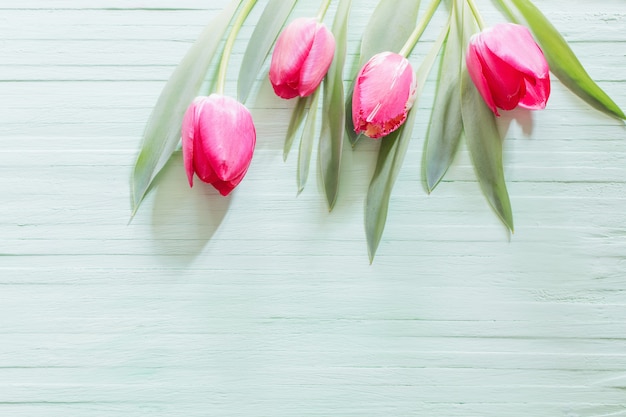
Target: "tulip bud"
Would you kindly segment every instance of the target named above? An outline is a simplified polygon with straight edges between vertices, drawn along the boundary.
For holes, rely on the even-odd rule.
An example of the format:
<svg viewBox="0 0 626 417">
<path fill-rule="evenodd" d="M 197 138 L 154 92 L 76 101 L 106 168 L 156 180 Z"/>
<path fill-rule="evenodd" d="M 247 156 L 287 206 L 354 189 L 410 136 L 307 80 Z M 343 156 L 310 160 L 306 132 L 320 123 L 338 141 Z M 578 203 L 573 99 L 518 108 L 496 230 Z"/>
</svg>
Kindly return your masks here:
<svg viewBox="0 0 626 417">
<path fill-rule="evenodd" d="M 190 186 L 193 186 L 193 179 L 194 173 L 203 181 L 210 184 L 226 197 L 240 182 L 246 173 L 252 158 L 256 140 L 256 133 L 251 114 L 246 107 L 234 99 L 223 95 L 212 94 L 207 97 L 197 97 L 188 108 L 184 116 L 181 133 L 184 164 Z"/>
<path fill-rule="evenodd" d="M 269 73 L 269 78 L 276 94 L 281 98 L 288 99 L 298 96 L 305 97 L 313 93 L 319 85 L 326 74 L 333 59 L 335 48 L 335 41 L 331 32 L 314 18 L 299 18 L 290 23 L 280 35 L 277 40 L 272 56 Z"/>
<path fill-rule="evenodd" d="M 415 98 L 416 78 L 413 70 L 408 60 L 401 55 L 389 52 L 384 52 L 373 56 L 361 69 L 357 76 L 352 99 L 352 116 L 355 133 L 363 133 L 371 138 L 379 138 L 385 136 L 394 131 L 406 120 L 408 110 L 412 107 Z"/>
<path fill-rule="evenodd" d="M 545 108 L 550 92 L 549 66 L 542 51 L 533 38 L 529 30 L 525 26 L 509 23 L 501 23 L 472 36 L 469 42 L 466 63 L 470 77 L 489 108 L 499 117 L 498 108 L 505 110 L 511 110 L 518 106 L 529 109 L 541 109 Z"/>
</svg>

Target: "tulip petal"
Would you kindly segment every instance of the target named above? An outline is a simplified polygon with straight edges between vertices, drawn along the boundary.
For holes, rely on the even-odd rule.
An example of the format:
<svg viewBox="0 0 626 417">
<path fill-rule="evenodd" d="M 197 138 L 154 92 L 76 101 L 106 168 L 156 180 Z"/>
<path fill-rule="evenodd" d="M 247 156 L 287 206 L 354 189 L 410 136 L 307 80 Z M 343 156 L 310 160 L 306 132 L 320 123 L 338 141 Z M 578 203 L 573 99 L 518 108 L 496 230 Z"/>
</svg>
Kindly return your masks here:
<svg viewBox="0 0 626 417">
<path fill-rule="evenodd" d="M 252 118 L 247 108 L 233 98 L 213 94 L 202 102 L 203 107 L 198 118 L 198 129 L 202 138 L 195 144 L 200 144 L 203 154 L 217 177 L 223 181 L 230 181 L 239 177 L 246 171 L 252 157 L 256 139 L 256 134 Z"/>
<path fill-rule="evenodd" d="M 289 99 L 297 97 L 299 94 L 297 89 L 290 86 L 286 84 L 272 84 L 275 94 L 281 98 L 285 99 Z"/>
<path fill-rule="evenodd" d="M 493 55 L 498 57 L 512 67 L 530 78 L 547 78 L 549 73 L 549 68 L 543 53 L 532 36 L 528 28 L 520 25 L 509 23 L 501 23 L 487 29 L 482 32 L 485 48 L 489 50 Z"/>
<path fill-rule="evenodd" d="M 550 93 L 549 67 L 542 51 L 533 38 L 528 28 L 517 24 L 505 23 L 496 25 L 482 33 L 486 50 L 491 53 L 485 56 L 496 56 L 512 68 L 524 76 L 524 93 L 520 97 L 520 106 L 531 109 L 544 109 Z"/>
<path fill-rule="evenodd" d="M 314 92 L 317 88 L 326 74 L 330 66 L 333 59 L 335 48 L 335 40 L 331 32 L 323 25 L 319 24 L 312 43 L 310 51 L 300 71 L 299 94 L 302 98 L 308 96 Z"/>
<path fill-rule="evenodd" d="M 515 108 L 526 92 L 525 85 L 525 79 L 521 73 L 497 56 L 492 54 L 489 50 L 485 50 L 483 54 L 478 56 L 481 60 L 483 73 L 486 79 L 496 106 L 505 110 L 511 110 Z"/>
<path fill-rule="evenodd" d="M 194 146 L 196 150 L 193 156 L 193 164 L 195 173 L 199 177 L 201 181 L 208 183 L 214 182 L 217 178 L 209 160 L 206 155 L 202 150 L 202 141 L 201 136 L 197 135 L 194 140 Z"/>
<path fill-rule="evenodd" d="M 500 116 L 498 111 L 487 81 L 483 72 L 482 62 L 479 57 L 476 49 L 473 45 L 473 41 L 470 39 L 470 45 L 467 52 L 466 63 L 469 75 L 487 105 L 496 116 Z"/>
<path fill-rule="evenodd" d="M 300 70 L 309 53 L 314 38 L 317 25 L 317 20 L 310 18 L 299 18 L 290 23 L 279 36 L 274 49 L 270 66 L 269 77 L 276 94 L 283 98 L 292 98 L 298 95 L 297 90 L 300 80 Z"/>
<path fill-rule="evenodd" d="M 614 101 L 593 81 L 563 37 L 550 22 L 530 0 L 512 0 L 512 4 L 520 13 L 525 21 L 532 30 L 543 50 L 551 71 L 565 86 L 593 107 L 619 119 L 626 119 L 626 115 Z M 507 14 L 512 15 L 510 8 L 503 0 L 497 0 Z"/>
<path fill-rule="evenodd" d="M 415 76 L 409 62 L 399 54 L 384 52 L 371 58 L 359 72 L 353 96 L 353 120 L 356 132 L 363 132 L 371 138 L 378 138 L 386 135 L 399 127 L 406 119 L 408 109 L 412 106 L 412 101 L 415 90 Z"/>
<path fill-rule="evenodd" d="M 195 173 L 203 182 L 210 183 L 216 180 L 217 178 L 209 160 L 207 158 L 203 148 L 202 142 L 204 138 L 200 129 L 200 120 L 204 117 L 203 113 L 207 108 L 207 97 L 197 97 L 193 103 L 194 117 L 193 121 L 194 135 L 192 145 L 195 151 L 192 156 L 193 160 L 193 169 Z"/>
<path fill-rule="evenodd" d="M 193 187 L 194 165 L 193 159 L 194 141 L 194 131 L 196 112 L 196 104 L 194 100 L 184 114 L 181 131 L 183 160 L 186 173 L 190 187 Z"/>
<path fill-rule="evenodd" d="M 542 78 L 530 81 L 526 79 L 526 93 L 520 101 L 519 105 L 524 108 L 534 110 L 545 109 L 551 89 L 549 74 L 546 78 Z"/>
<path fill-rule="evenodd" d="M 217 179 L 209 183 L 223 196 L 227 196 L 242 180 L 247 172 L 247 167 L 246 170 L 239 175 L 235 178 L 229 181 L 222 181 Z"/>
</svg>

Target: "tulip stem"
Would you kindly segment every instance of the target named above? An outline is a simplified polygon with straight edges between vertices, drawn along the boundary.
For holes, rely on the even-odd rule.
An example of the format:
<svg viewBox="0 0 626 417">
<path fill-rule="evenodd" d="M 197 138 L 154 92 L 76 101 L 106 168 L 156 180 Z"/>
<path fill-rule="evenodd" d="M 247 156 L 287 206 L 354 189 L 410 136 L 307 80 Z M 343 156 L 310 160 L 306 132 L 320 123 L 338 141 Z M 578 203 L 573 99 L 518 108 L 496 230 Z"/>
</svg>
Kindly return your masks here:
<svg viewBox="0 0 626 417">
<path fill-rule="evenodd" d="M 478 25 L 480 30 L 482 31 L 486 26 L 485 22 L 482 17 L 476 5 L 474 0 L 467 0 L 467 2 Z"/>
<path fill-rule="evenodd" d="M 324 0 L 320 8 L 316 17 L 316 19 L 320 22 L 323 20 L 326 13 L 331 2 L 331 0 Z"/>
<path fill-rule="evenodd" d="M 441 0 L 433 0 L 428 7 L 423 18 L 421 19 L 416 27 L 407 40 L 405 44 L 400 51 L 399 54 L 406 58 L 411 52 L 419 39 L 428 25 L 440 3 L 441 3 Z"/>
<path fill-rule="evenodd" d="M 217 75 L 216 93 L 220 94 L 224 94 L 224 90 L 226 81 L 226 75 L 228 63 L 234 44 L 237 35 L 245 20 L 255 4 L 257 0 L 248 0 L 244 5 L 237 15 L 237 17 L 226 40 L 223 52 L 221 58 Z"/>
</svg>

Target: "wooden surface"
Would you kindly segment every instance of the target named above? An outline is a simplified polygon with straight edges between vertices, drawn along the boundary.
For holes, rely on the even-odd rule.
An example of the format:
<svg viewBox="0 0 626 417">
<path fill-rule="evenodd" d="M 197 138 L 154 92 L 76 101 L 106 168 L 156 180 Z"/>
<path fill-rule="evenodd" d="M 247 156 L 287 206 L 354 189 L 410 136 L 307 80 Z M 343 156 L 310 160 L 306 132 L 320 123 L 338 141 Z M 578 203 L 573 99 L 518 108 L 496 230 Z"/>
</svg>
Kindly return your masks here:
<svg viewBox="0 0 626 417">
<path fill-rule="evenodd" d="M 363 226 L 363 203 L 378 143 L 366 142 L 345 154 L 341 193 L 335 211 L 328 213 L 314 174 L 303 193 L 296 197 L 296 152 L 282 162 L 283 137 L 293 103 L 274 98 L 263 73 L 249 102 L 258 130 L 258 147 L 247 177 L 230 198 L 221 198 L 212 188 L 199 183 L 190 190 L 177 155 L 130 225 L 129 179 L 145 122 L 167 78 L 209 18 L 227 2 L 223 0 L 0 0 L 0 361 L 0 415 L 9 417 L 148 416 L 534 416 L 626 416 L 626 128 L 586 106 L 555 81 L 547 111 L 503 115 L 500 127 L 508 130 L 505 146 L 505 168 L 517 229 L 510 238 L 480 193 L 464 146 L 447 178 L 430 197 L 420 183 L 420 159 L 434 82 L 427 84 L 412 143 L 393 195 L 387 225 L 374 265 L 369 266 Z M 626 109 L 626 3 L 622 0 L 574 1 L 536 1 L 571 44 L 594 79 Z M 350 70 L 361 33 L 376 0 L 354 0 L 349 31 Z M 232 94 L 241 54 L 260 10 L 256 9 L 240 36 L 230 70 L 228 91 Z M 417 66 L 437 32 L 430 29 L 410 60 Z M 307 1 L 297 7 L 293 16 L 312 15 L 318 3 Z M 480 2 L 488 23 L 501 20 L 490 2 Z"/>
</svg>

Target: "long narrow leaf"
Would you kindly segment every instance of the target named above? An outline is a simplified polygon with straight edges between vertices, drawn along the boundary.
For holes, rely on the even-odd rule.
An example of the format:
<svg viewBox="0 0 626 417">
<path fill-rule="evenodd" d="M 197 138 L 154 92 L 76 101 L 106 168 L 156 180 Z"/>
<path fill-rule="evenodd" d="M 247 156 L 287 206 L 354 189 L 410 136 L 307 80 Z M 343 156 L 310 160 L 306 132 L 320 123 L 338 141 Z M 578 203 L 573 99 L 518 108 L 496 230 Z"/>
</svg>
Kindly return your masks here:
<svg viewBox="0 0 626 417">
<path fill-rule="evenodd" d="M 265 60 L 271 49 L 283 25 L 298 0 L 270 0 L 267 4 L 261 16 L 258 21 L 245 51 L 240 69 L 238 80 L 238 100 L 244 104 L 248 96 Z"/>
<path fill-rule="evenodd" d="M 319 143 L 319 157 L 321 176 L 329 210 L 332 210 L 336 201 L 338 192 L 338 185 L 345 128 L 343 74 L 346 53 L 347 35 L 347 20 L 352 0 L 340 0 L 333 25 L 332 30 L 336 40 L 336 47 L 335 56 L 327 74 L 324 84 L 324 89 L 322 121 L 322 130 Z"/>
<path fill-rule="evenodd" d="M 346 95 L 345 105 L 344 109 L 345 115 L 345 121 L 346 133 L 352 148 L 354 148 L 363 135 L 355 133 L 354 125 L 352 117 L 352 107 L 353 93 L 356 81 L 356 79 L 354 79 L 351 84 Z"/>
<path fill-rule="evenodd" d="M 372 56 L 379 52 L 388 51 L 399 52 L 415 27 L 421 0 L 381 0 L 376 7 L 365 28 L 361 43 L 359 61 L 359 68 L 363 66 Z M 352 96 L 355 80 L 353 80 L 347 98 L 345 106 L 346 116 L 346 133 L 353 148 L 362 136 L 355 133 L 352 121 Z"/>
<path fill-rule="evenodd" d="M 378 53 L 385 51 L 399 52 L 411 34 L 415 27 L 421 0 L 381 0 L 373 12 L 363 33 L 360 50 L 359 67 L 363 66 L 371 57 Z"/>
<path fill-rule="evenodd" d="M 443 54 L 438 83 L 435 95 L 435 99 L 425 143 L 423 167 L 428 192 L 432 192 L 443 177 L 451 164 L 457 151 L 463 129 L 460 95 L 460 79 L 463 55 L 464 36 L 460 28 L 462 21 L 461 13 L 453 2 L 452 15 L 456 17 L 451 19 L 450 28 Z"/>
<path fill-rule="evenodd" d="M 373 262 L 385 226 L 392 189 L 403 162 L 412 133 L 414 122 L 417 112 L 417 105 L 427 78 L 441 49 L 448 30 L 447 24 L 428 54 L 424 59 L 416 74 L 417 82 L 416 101 L 405 122 L 400 128 L 381 140 L 381 145 L 374 174 L 369 187 L 365 204 L 365 227 L 370 263 Z"/>
<path fill-rule="evenodd" d="M 461 90 L 462 112 L 465 136 L 470 155 L 481 187 L 489 203 L 507 227 L 512 231 L 514 230 L 512 211 L 504 176 L 502 154 L 502 140 L 498 131 L 494 114 L 487 106 L 469 77 L 466 70 L 461 77 Z"/>
<path fill-rule="evenodd" d="M 489 203 L 505 225 L 512 231 L 514 230 L 512 211 L 504 176 L 502 139 L 497 128 L 495 116 L 485 103 L 472 81 L 465 66 L 461 76 L 461 106 L 464 132 L 468 148 L 475 172 L 484 195 Z M 469 7 L 464 0 L 455 0 L 458 9 L 462 10 L 463 26 L 463 35 L 466 40 L 477 30 L 475 20 Z"/>
<path fill-rule="evenodd" d="M 240 0 L 232 0 L 224 10 L 212 19 L 177 67 L 163 89 L 147 123 L 140 152 L 136 161 L 131 179 L 133 216 L 150 188 L 156 176 L 166 164 L 180 139 L 180 129 L 184 113 L 187 107 L 199 90 L 205 78 L 206 74 L 230 21 L 240 4 Z"/>
<path fill-rule="evenodd" d="M 303 191 L 308 177 L 311 156 L 315 139 L 315 133 L 320 89 L 317 89 L 311 97 L 310 106 L 302 134 L 298 156 L 298 171 L 297 175 L 298 193 L 299 194 Z"/>
<path fill-rule="evenodd" d="M 304 120 L 307 114 L 307 107 L 309 107 L 311 100 L 311 96 L 306 97 L 298 97 L 294 109 L 293 109 L 286 135 L 283 152 L 283 160 L 286 160 L 291 148 L 297 132 L 299 128 Z"/>
<path fill-rule="evenodd" d="M 395 131 L 381 139 L 376 168 L 369 186 L 365 204 L 365 228 L 368 245 L 368 252 L 370 263 L 372 263 L 385 227 L 391 193 L 394 184 L 401 167 L 411 138 L 416 110 L 412 109 L 403 125 Z"/>
<path fill-rule="evenodd" d="M 620 119 L 626 119 L 626 115 L 619 107 L 591 78 L 565 40 L 559 32 L 532 2 L 528 0 L 510 0 L 521 15 L 534 34 L 545 55 L 551 70 L 565 86 L 593 107 L 613 117 Z M 514 17 L 514 15 L 504 0 L 498 0 L 509 16 Z"/>
</svg>

